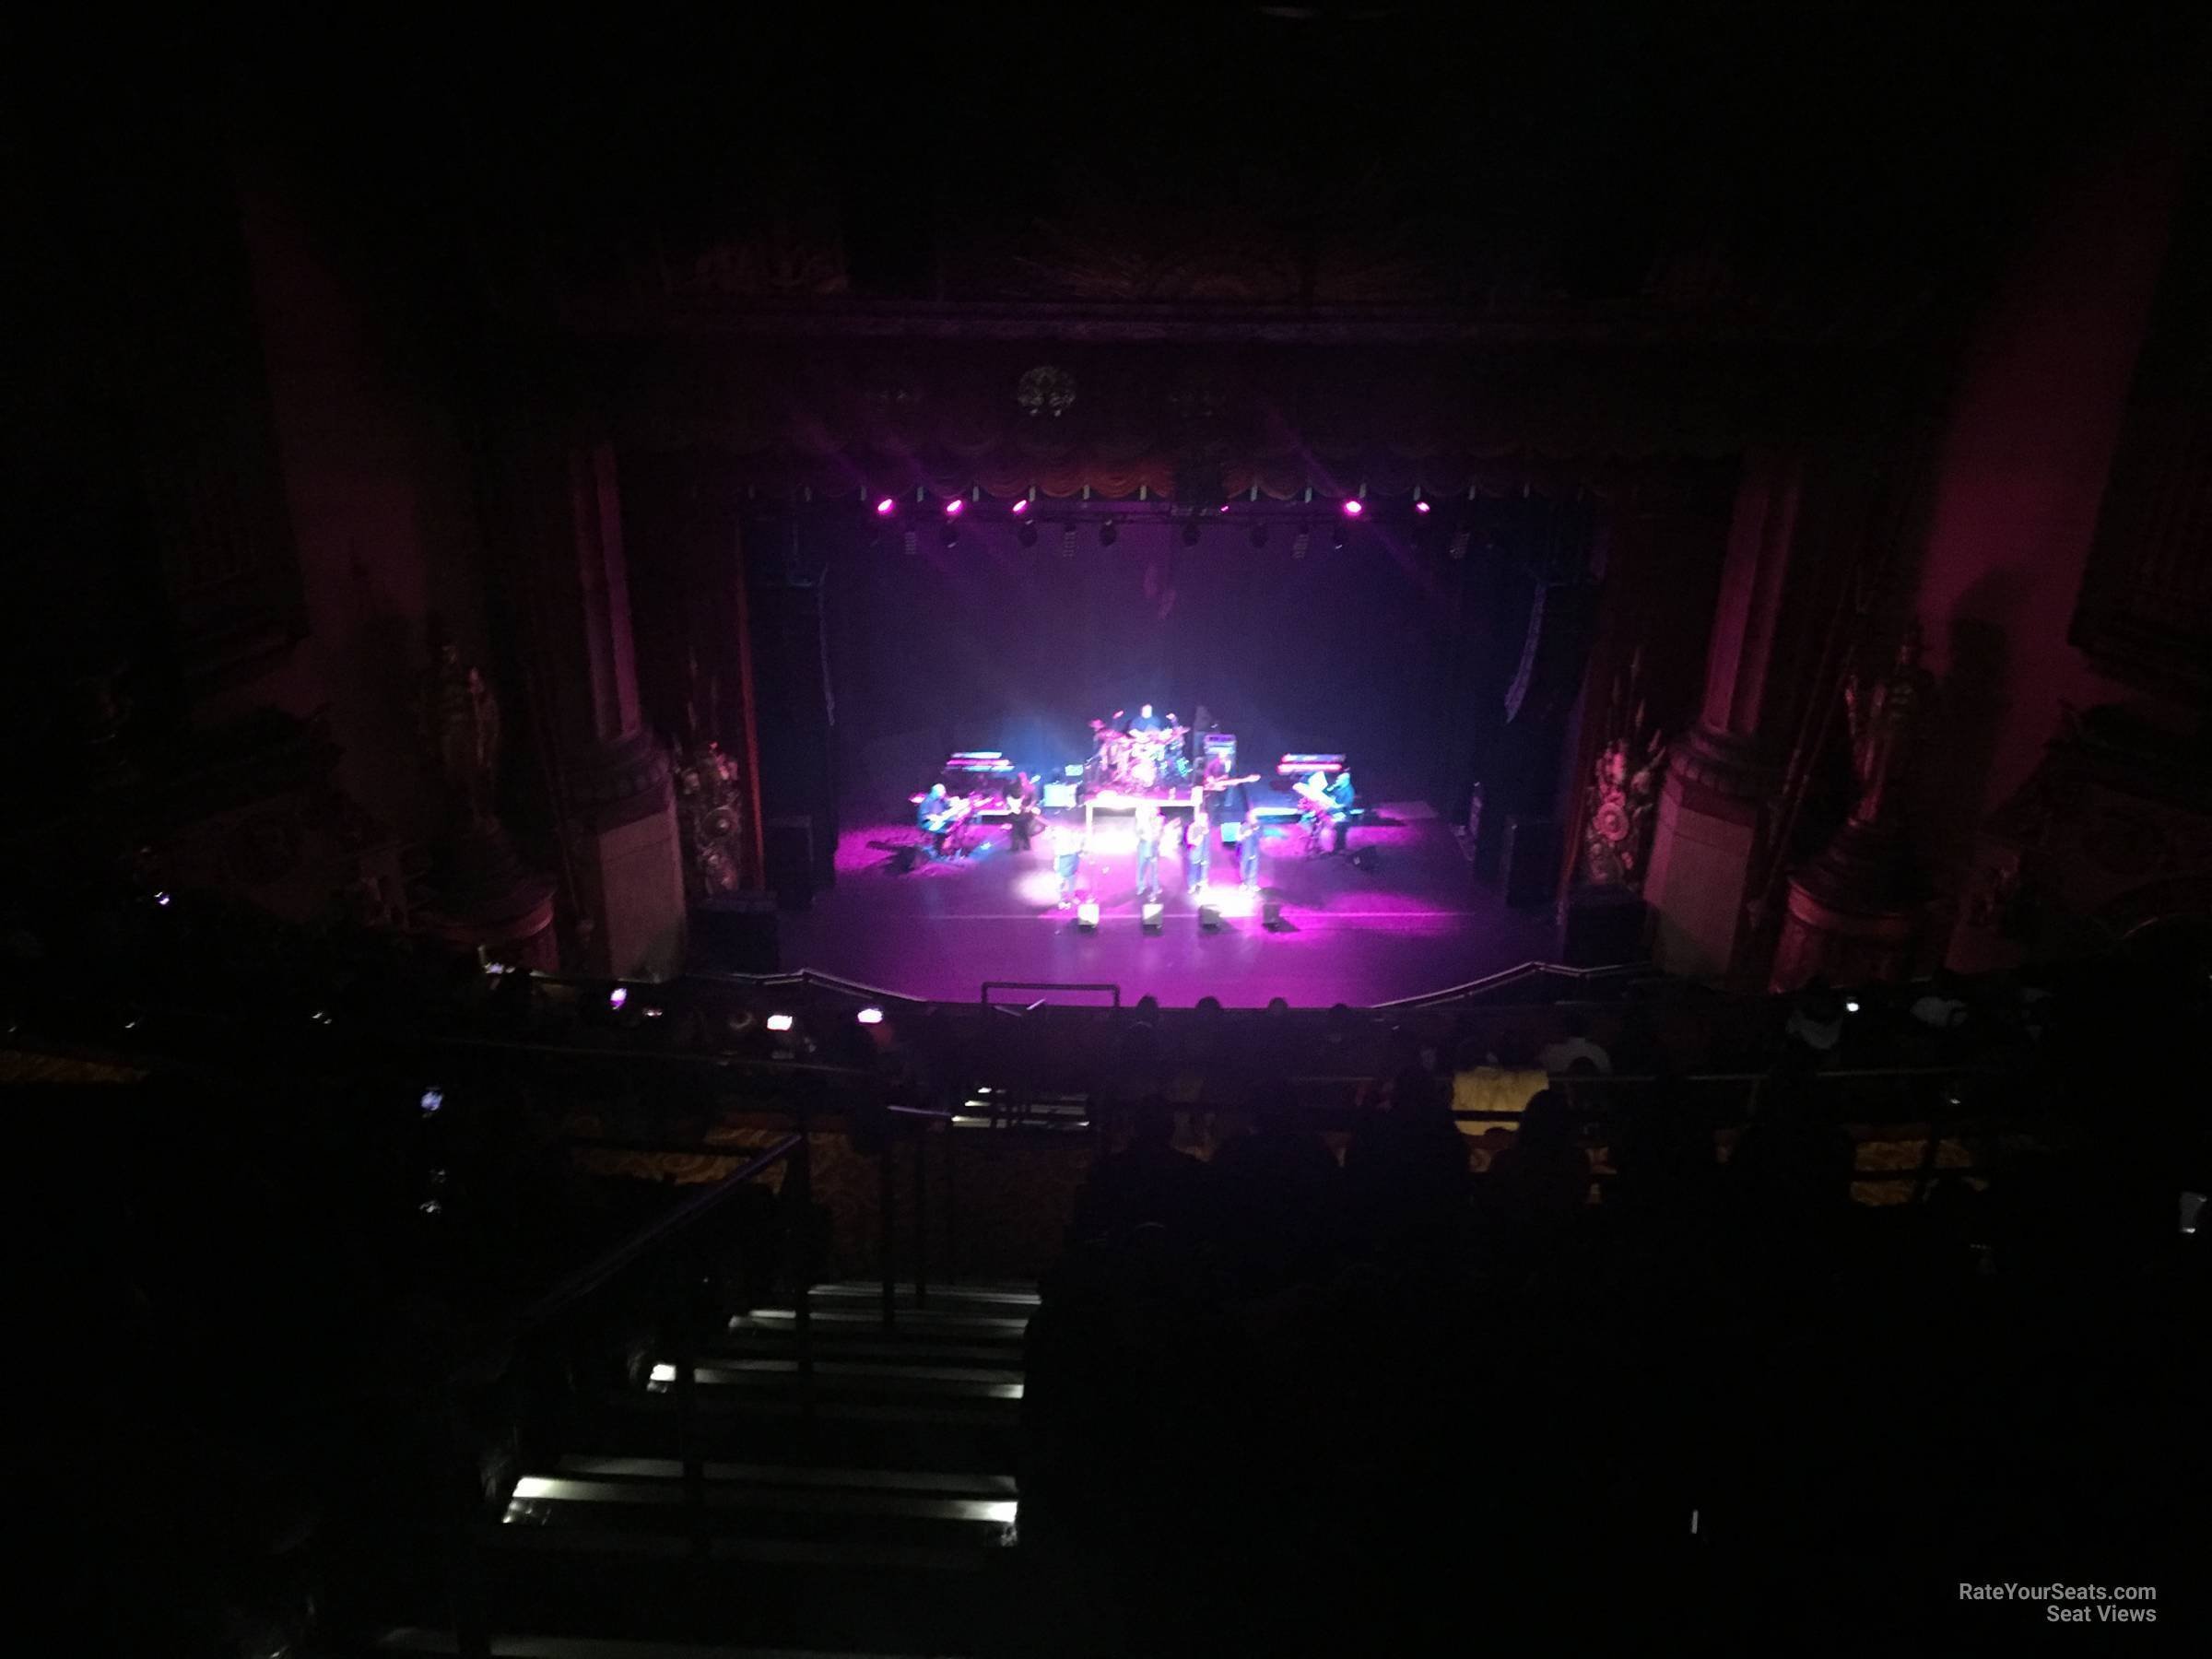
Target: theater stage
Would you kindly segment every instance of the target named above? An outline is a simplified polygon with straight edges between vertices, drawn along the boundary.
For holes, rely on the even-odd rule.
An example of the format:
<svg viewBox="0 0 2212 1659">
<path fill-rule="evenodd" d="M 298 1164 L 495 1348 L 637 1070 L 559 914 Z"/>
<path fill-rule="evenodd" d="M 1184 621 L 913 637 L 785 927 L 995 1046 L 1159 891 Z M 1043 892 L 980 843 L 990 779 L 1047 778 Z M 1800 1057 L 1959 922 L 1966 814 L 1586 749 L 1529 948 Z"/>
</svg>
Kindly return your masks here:
<svg viewBox="0 0 2212 1659">
<path fill-rule="evenodd" d="M 782 959 L 786 969 L 812 969 L 892 993 L 944 1000 L 974 999 L 985 981 L 1116 983 L 1126 1002 L 1148 993 L 1169 1005 L 1187 1006 L 1209 994 L 1230 1006 L 1261 1006 L 1278 994 L 1295 1006 L 1371 1005 L 1440 990 L 1554 954 L 1550 912 L 1509 912 L 1493 886 L 1477 884 L 1449 827 L 1423 805 L 1383 806 L 1352 833 L 1351 847 L 1372 853 L 1371 870 L 1341 856 L 1302 857 L 1296 826 L 1267 828 L 1261 881 L 1280 895 L 1283 925 L 1270 933 L 1257 912 L 1228 918 L 1221 933 L 1202 931 L 1178 853 L 1161 856 L 1166 926 L 1156 935 L 1143 932 L 1135 896 L 1134 830 L 1100 823 L 1105 848 L 1085 860 L 1085 879 L 1104 911 L 1096 933 L 1079 931 L 1071 913 L 1054 909 L 1056 883 L 1044 838 L 1024 853 L 1011 852 L 1004 827 L 989 827 L 968 859 L 901 868 L 897 850 L 917 841 L 911 825 L 878 825 L 845 832 L 838 848 L 836 886 L 816 895 L 812 910 L 781 916 Z M 1216 848 L 1214 873 L 1234 875 L 1233 855 Z"/>
</svg>

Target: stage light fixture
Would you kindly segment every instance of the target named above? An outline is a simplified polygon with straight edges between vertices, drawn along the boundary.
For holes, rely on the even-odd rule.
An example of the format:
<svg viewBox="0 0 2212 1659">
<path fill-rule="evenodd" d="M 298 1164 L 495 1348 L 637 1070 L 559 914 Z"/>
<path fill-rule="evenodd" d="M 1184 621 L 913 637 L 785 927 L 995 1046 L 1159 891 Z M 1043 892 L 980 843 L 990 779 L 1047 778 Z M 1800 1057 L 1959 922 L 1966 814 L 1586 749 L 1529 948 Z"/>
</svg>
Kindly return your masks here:
<svg viewBox="0 0 2212 1659">
<path fill-rule="evenodd" d="M 1426 516 L 1431 512 L 1431 504 L 1425 500 L 1417 499 L 1414 504 L 1414 510 L 1417 514 Z"/>
<path fill-rule="evenodd" d="M 1200 542 L 1200 527 L 1197 522 L 1194 521 L 1185 524 L 1182 532 L 1182 544 L 1186 547 L 1195 547 Z"/>
<path fill-rule="evenodd" d="M 870 1006 L 859 1009 L 854 1017 L 859 1024 L 872 1026 L 883 1024 L 885 1018 L 884 1011 L 878 1007 Z"/>
<path fill-rule="evenodd" d="M 875 502 L 874 512 L 878 518 L 888 518 L 896 514 L 897 509 L 896 500 L 889 496 L 883 496 Z"/>
<path fill-rule="evenodd" d="M 1101 919 L 1101 911 L 1099 902 L 1094 900 L 1086 900 L 1078 905 L 1077 914 L 1077 926 L 1084 932 L 1095 932 L 1099 926 Z"/>
<path fill-rule="evenodd" d="M 1342 504 L 1342 512 L 1344 516 L 1350 519 L 1357 519 L 1362 515 L 1365 510 L 1363 502 L 1355 497 L 1346 499 Z"/>
<path fill-rule="evenodd" d="M 794 1029 L 794 1017 L 787 1013 L 771 1013 L 766 1017 L 765 1027 L 770 1032 L 782 1033 L 789 1032 Z"/>
<path fill-rule="evenodd" d="M 1118 521 L 1109 516 L 1100 523 L 1098 533 L 1099 543 L 1101 547 L 1112 547 L 1118 539 Z"/>
<path fill-rule="evenodd" d="M 1025 548 L 1035 547 L 1039 538 L 1038 527 L 1034 523 L 1024 521 L 1018 529 L 1018 541 L 1019 546 Z"/>
<path fill-rule="evenodd" d="M 945 515 L 948 518 L 957 518 L 962 514 L 966 508 L 965 498 L 955 496 L 947 500 L 944 507 Z"/>
<path fill-rule="evenodd" d="M 1018 499 L 1011 504 L 1010 512 L 1017 517 L 1025 516 L 1030 511 L 1030 502 L 1026 497 Z"/>
<path fill-rule="evenodd" d="M 157 906 L 165 908 L 171 906 L 172 902 L 171 895 L 164 891 L 155 894 L 155 902 Z"/>
<path fill-rule="evenodd" d="M 1140 912 L 1140 924 L 1144 933 L 1156 935 L 1162 931 L 1164 924 L 1164 904 L 1159 900 L 1148 900 L 1143 903 Z"/>
</svg>

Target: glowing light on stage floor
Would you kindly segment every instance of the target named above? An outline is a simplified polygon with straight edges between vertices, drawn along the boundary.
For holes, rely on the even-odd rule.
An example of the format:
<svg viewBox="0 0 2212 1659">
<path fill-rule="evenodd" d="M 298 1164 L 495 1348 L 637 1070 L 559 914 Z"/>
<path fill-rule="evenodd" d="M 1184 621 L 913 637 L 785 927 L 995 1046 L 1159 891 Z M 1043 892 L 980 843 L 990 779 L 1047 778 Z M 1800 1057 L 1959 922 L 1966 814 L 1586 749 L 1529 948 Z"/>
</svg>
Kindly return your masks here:
<svg viewBox="0 0 2212 1659">
<path fill-rule="evenodd" d="M 1014 894 L 1019 901 L 1041 909 L 1051 909 L 1057 905 L 1059 899 L 1059 882 L 1055 873 L 1049 868 L 1023 872 L 1015 881 Z"/>
</svg>

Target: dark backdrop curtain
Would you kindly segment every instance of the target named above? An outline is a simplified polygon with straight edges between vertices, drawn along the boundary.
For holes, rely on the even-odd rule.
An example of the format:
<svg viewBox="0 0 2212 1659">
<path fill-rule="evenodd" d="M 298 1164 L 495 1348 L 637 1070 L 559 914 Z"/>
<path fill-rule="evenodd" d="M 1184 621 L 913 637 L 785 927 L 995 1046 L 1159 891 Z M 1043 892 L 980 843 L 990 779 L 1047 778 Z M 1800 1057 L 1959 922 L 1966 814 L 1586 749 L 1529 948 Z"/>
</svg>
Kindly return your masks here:
<svg viewBox="0 0 2212 1659">
<path fill-rule="evenodd" d="M 1020 547 L 1011 521 L 965 520 L 956 547 L 940 546 L 937 520 L 923 524 L 912 556 L 895 529 L 875 544 L 849 512 L 781 518 L 748 535 L 748 547 L 782 546 L 795 566 L 824 572 L 841 773 L 852 810 L 881 810 L 917 787 L 951 750 L 1001 748 L 1022 765 L 1047 769 L 1083 758 L 1091 720 L 1148 701 L 1190 722 L 1202 704 L 1240 738 L 1241 768 L 1269 771 L 1284 751 L 1344 751 L 1367 794 L 1448 800 L 1465 777 L 1479 701 L 1494 700 L 1512 675 L 1531 594 L 1530 553 L 1586 534 L 1594 504 L 1520 497 L 1466 504 L 1467 555 L 1450 559 L 1443 526 L 1419 549 L 1387 526 L 1361 526 L 1336 550 L 1329 520 L 1315 520 L 1305 558 L 1292 557 L 1293 524 L 1273 523 L 1266 547 L 1253 549 L 1235 515 L 1204 524 L 1198 547 L 1183 547 L 1176 523 L 1124 523 L 1113 547 L 1100 548 L 1093 524 L 1080 526 L 1073 557 L 1060 554 L 1062 526 L 1043 524 L 1036 547 Z"/>
</svg>

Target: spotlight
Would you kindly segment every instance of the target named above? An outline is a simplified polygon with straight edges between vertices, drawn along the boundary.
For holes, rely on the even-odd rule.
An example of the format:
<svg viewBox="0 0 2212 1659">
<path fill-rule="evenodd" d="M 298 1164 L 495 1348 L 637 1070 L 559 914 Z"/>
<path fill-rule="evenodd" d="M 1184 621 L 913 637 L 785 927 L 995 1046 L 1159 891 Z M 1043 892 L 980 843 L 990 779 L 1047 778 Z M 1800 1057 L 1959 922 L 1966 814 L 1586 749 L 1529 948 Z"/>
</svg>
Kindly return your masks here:
<svg viewBox="0 0 2212 1659">
<path fill-rule="evenodd" d="M 1861 1004 L 1855 1000 L 1846 1000 L 1843 1005 L 1844 1010 L 1848 1013 L 1855 1014 L 1861 1010 Z"/>
<path fill-rule="evenodd" d="M 1099 528 L 1098 536 L 1100 546 L 1103 547 L 1112 547 L 1118 538 L 1118 521 L 1112 517 L 1108 517 L 1101 522 Z"/>
<path fill-rule="evenodd" d="M 158 906 L 166 908 L 171 905 L 172 901 L 171 895 L 164 891 L 155 894 L 155 902 Z"/>
<path fill-rule="evenodd" d="M 959 531 L 957 523 L 948 518 L 939 533 L 940 544 L 948 549 L 958 545 Z"/>
<path fill-rule="evenodd" d="M 1025 520 L 1019 526 L 1018 533 L 1018 541 L 1020 547 L 1027 548 L 1035 547 L 1039 538 L 1038 527 L 1034 523 Z"/>
<path fill-rule="evenodd" d="M 1030 504 L 1027 497 L 1017 499 L 1012 504 L 1010 510 L 1011 513 L 1018 517 L 1026 515 L 1030 512 Z"/>
<path fill-rule="evenodd" d="M 1159 934 L 1164 924 L 1164 904 L 1159 900 L 1148 900 L 1143 902 L 1140 913 L 1140 922 L 1143 931 L 1147 934 Z"/>
<path fill-rule="evenodd" d="M 1414 504 L 1414 510 L 1417 514 L 1426 516 L 1431 512 L 1431 504 L 1424 500 L 1417 500 Z"/>
<path fill-rule="evenodd" d="M 444 1102 L 443 1091 L 441 1088 L 432 1087 L 422 1091 L 419 1100 L 419 1110 L 424 1116 L 435 1115 L 441 1109 Z"/>
<path fill-rule="evenodd" d="M 1095 932 L 1100 924 L 1101 917 L 1100 906 L 1096 900 L 1085 900 L 1077 906 L 1077 928 L 1086 932 Z"/>
<path fill-rule="evenodd" d="M 766 1017 L 765 1029 L 771 1032 L 781 1033 L 792 1031 L 794 1024 L 794 1018 L 787 1013 L 771 1013 Z"/>
<path fill-rule="evenodd" d="M 1224 924 L 1222 912 L 1218 904 L 1209 901 L 1200 905 L 1198 912 L 1198 920 L 1201 930 L 1209 933 L 1221 931 Z"/>
<path fill-rule="evenodd" d="M 610 992 L 608 998 L 609 1010 L 620 1011 L 628 1002 L 628 993 L 626 988 L 618 986 Z"/>
<path fill-rule="evenodd" d="M 877 500 L 874 507 L 874 512 L 878 518 L 889 518 L 897 512 L 897 503 L 894 498 L 886 495 Z"/>
<path fill-rule="evenodd" d="M 1254 525 L 1249 533 L 1248 538 L 1251 546 L 1255 549 L 1265 548 L 1269 537 L 1269 528 L 1265 523 Z"/>
<path fill-rule="evenodd" d="M 966 506 L 964 498 L 955 496 L 947 500 L 944 507 L 945 515 L 948 518 L 957 518 L 964 512 Z"/>
<path fill-rule="evenodd" d="M 1218 512 L 1222 514 L 1227 514 L 1230 509 L 1230 503 L 1225 501 L 1218 506 Z"/>
<path fill-rule="evenodd" d="M 1198 545 L 1200 538 L 1200 528 L 1197 522 L 1194 521 L 1185 524 L 1182 532 L 1182 544 L 1186 547 L 1194 547 Z"/>
<path fill-rule="evenodd" d="M 878 1007 L 869 1006 L 858 1010 L 854 1018 L 859 1024 L 870 1026 L 879 1025 L 884 1022 L 885 1016 L 883 1010 Z"/>
<path fill-rule="evenodd" d="M 1365 510 L 1363 502 L 1357 498 L 1347 498 L 1342 504 L 1342 512 L 1344 516 L 1350 519 L 1357 519 L 1361 516 Z"/>
</svg>

